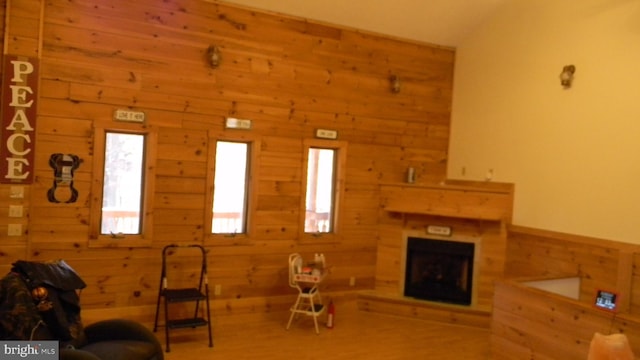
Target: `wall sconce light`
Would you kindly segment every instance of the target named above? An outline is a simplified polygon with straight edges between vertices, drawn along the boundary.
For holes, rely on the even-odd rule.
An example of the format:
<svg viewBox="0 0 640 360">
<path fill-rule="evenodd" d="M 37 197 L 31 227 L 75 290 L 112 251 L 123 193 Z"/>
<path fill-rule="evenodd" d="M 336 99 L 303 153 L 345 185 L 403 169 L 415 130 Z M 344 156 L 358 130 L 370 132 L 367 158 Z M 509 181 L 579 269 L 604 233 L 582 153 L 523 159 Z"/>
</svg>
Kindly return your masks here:
<svg viewBox="0 0 640 360">
<path fill-rule="evenodd" d="M 218 47 L 214 45 L 210 45 L 212 46 L 209 46 L 206 53 L 207 57 L 207 60 L 209 64 L 212 68 L 216 68 L 220 65 L 221 57 L 220 51 Z"/>
<path fill-rule="evenodd" d="M 401 85 L 399 77 L 396 75 L 391 75 L 389 79 L 390 83 L 390 88 L 392 93 L 399 93 L 401 89 Z"/>
<path fill-rule="evenodd" d="M 561 84 L 564 88 L 568 88 L 571 87 L 573 79 L 573 75 L 574 75 L 576 69 L 574 65 L 567 65 L 563 67 L 561 74 L 560 73 Z"/>
</svg>

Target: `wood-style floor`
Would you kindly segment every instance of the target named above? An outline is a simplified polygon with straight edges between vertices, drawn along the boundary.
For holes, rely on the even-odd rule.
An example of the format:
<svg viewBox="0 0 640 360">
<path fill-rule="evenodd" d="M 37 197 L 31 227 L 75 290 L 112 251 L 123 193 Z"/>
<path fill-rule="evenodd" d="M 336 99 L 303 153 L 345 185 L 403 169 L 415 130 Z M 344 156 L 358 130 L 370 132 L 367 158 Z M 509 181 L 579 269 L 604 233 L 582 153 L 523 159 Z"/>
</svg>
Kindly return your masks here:
<svg viewBox="0 0 640 360">
<path fill-rule="evenodd" d="M 275 360 L 288 359 L 299 360 L 316 359 L 320 360 L 387 359 L 418 359 L 463 360 L 489 359 L 489 330 L 463 326 L 451 325 L 402 317 L 359 311 L 355 301 L 337 305 L 334 329 L 325 328 L 323 317 L 319 335 L 315 333 L 312 318 L 303 316 L 294 321 L 290 329 L 285 329 L 290 312 L 276 312 L 261 314 L 222 316 L 213 318 L 214 348 L 208 348 L 206 328 L 172 330 L 170 334 L 171 351 L 165 354 L 166 360 L 219 359 L 252 359 Z M 160 328 L 157 333 L 164 347 L 164 328 Z"/>
</svg>

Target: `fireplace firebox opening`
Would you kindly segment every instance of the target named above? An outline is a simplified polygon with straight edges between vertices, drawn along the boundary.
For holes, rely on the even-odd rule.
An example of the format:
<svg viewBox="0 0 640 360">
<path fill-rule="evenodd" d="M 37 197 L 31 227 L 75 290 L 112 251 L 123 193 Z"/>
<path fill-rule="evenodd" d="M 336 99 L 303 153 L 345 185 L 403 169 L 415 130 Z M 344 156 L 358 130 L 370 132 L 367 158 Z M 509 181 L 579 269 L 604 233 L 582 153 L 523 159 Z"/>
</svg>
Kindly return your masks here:
<svg viewBox="0 0 640 360">
<path fill-rule="evenodd" d="M 475 243 L 412 237 L 407 237 L 406 265 L 404 291 L 404 296 L 425 300 L 463 305 L 471 305 L 472 298 L 473 270 Z"/>
</svg>

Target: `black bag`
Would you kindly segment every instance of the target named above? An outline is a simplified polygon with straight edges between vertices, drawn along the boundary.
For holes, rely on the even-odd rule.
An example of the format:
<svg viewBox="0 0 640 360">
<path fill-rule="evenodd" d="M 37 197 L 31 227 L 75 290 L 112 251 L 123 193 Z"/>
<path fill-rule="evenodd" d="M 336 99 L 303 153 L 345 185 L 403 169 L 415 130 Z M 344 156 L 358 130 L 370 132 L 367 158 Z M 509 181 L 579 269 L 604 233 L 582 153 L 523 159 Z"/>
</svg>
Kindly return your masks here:
<svg viewBox="0 0 640 360">
<path fill-rule="evenodd" d="M 63 261 L 59 261 L 48 263 L 18 261 L 13 264 L 12 271 L 21 275 L 30 290 L 37 293 L 40 287 L 46 288 L 46 292 L 40 291 L 43 295 L 43 299 L 36 299 L 38 309 L 49 330 L 55 338 L 61 341 L 61 345 L 66 344 L 78 347 L 84 343 L 85 337 L 80 316 L 80 300 L 77 291 L 86 287 L 84 282 L 71 267 Z"/>
</svg>

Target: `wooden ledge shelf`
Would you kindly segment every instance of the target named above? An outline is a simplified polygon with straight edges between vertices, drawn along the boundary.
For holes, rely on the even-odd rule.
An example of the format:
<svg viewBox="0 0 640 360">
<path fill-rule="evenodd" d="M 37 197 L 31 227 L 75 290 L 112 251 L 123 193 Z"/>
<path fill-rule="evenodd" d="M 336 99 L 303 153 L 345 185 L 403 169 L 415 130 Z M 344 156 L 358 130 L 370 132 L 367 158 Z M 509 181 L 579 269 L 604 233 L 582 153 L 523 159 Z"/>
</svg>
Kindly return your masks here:
<svg viewBox="0 0 640 360">
<path fill-rule="evenodd" d="M 491 186 L 482 186 L 474 182 L 466 186 L 457 181 L 455 184 L 416 185 L 412 184 L 393 184 L 381 185 L 381 205 L 383 210 L 397 213 L 430 215 L 470 219 L 511 222 L 513 199 L 513 186 L 509 184 L 491 184 Z"/>
<path fill-rule="evenodd" d="M 490 309 L 480 309 L 480 308 L 418 300 L 406 297 L 381 294 L 374 291 L 366 291 L 360 293 L 358 297 L 358 306 L 359 310 L 414 318 L 451 324 L 461 325 L 482 328 L 489 328 L 491 320 L 491 313 Z"/>
</svg>

